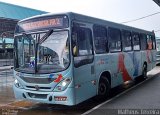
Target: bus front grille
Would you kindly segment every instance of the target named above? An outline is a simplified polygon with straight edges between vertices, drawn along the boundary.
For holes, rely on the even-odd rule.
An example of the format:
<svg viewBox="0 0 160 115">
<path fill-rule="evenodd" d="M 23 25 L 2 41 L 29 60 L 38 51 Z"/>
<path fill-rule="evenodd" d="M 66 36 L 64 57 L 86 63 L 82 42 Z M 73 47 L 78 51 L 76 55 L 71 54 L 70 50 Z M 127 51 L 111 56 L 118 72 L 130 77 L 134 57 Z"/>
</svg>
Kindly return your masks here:
<svg viewBox="0 0 160 115">
<path fill-rule="evenodd" d="M 26 86 L 27 88 L 36 90 L 50 90 L 52 88 L 50 87 L 38 87 L 38 89 L 35 87 L 37 86 Z"/>
<path fill-rule="evenodd" d="M 52 83 L 55 79 L 56 78 L 37 78 L 25 77 L 21 77 L 22 80 L 28 83 L 42 84 L 48 84 Z"/>
<path fill-rule="evenodd" d="M 30 98 L 34 98 L 45 99 L 47 98 L 47 94 L 38 94 L 32 93 L 28 93 L 28 95 Z"/>
</svg>

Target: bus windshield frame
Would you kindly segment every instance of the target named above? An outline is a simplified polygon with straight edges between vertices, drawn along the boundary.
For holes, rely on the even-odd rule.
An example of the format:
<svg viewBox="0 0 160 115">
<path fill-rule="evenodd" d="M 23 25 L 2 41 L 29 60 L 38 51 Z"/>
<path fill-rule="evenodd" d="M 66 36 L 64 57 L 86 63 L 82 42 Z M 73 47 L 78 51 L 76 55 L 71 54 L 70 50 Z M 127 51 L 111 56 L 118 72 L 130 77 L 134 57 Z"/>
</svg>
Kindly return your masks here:
<svg viewBox="0 0 160 115">
<path fill-rule="evenodd" d="M 20 71 L 25 73 L 29 73 L 36 74 L 34 73 L 42 74 L 58 72 L 62 71 L 68 68 L 70 64 L 70 48 L 69 31 L 66 29 L 62 29 L 60 30 L 53 30 L 52 33 L 51 30 L 50 30 L 38 32 L 38 31 L 33 33 L 33 32 L 25 34 L 25 33 L 20 34 L 15 36 L 14 44 L 15 46 L 15 62 L 14 67 L 16 71 Z M 50 35 L 47 36 L 48 32 L 50 32 Z"/>
</svg>

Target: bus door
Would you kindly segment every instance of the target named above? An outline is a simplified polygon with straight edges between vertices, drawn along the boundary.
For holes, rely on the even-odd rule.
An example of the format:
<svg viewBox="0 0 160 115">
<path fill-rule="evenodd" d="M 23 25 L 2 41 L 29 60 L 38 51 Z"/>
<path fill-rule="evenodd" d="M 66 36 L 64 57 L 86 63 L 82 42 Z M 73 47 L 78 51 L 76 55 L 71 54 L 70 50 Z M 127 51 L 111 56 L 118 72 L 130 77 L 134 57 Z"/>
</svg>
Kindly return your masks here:
<svg viewBox="0 0 160 115">
<path fill-rule="evenodd" d="M 74 78 L 75 88 L 76 104 L 81 102 L 87 99 L 96 95 L 96 83 L 95 79 L 94 62 L 93 47 L 92 38 L 92 34 L 91 29 L 90 29 L 86 27 L 82 27 L 76 26 L 72 28 L 72 48 L 74 60 L 73 58 L 74 71 L 73 69 Z"/>
</svg>

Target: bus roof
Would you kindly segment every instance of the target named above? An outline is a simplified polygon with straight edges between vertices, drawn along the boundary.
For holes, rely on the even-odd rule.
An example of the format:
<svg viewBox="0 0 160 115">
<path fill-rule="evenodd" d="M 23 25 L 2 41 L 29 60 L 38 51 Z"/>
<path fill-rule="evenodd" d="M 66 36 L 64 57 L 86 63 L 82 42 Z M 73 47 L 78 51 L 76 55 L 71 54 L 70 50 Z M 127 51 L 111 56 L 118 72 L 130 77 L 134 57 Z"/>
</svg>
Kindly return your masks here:
<svg viewBox="0 0 160 115">
<path fill-rule="evenodd" d="M 91 23 L 98 25 L 103 25 L 104 27 L 104 25 L 108 27 L 118 28 L 121 29 L 133 31 L 135 32 L 148 33 L 152 35 L 154 35 L 154 31 L 149 31 L 133 27 L 117 23 L 109 21 L 108 21 L 101 19 L 97 18 L 84 15 L 76 13 L 71 12 L 68 12 L 64 13 L 60 13 L 56 14 L 50 13 L 39 15 L 24 19 L 18 22 L 19 23 L 30 20 L 38 18 L 46 17 L 50 16 L 67 15 L 71 20 L 75 20 L 80 21 Z"/>
</svg>

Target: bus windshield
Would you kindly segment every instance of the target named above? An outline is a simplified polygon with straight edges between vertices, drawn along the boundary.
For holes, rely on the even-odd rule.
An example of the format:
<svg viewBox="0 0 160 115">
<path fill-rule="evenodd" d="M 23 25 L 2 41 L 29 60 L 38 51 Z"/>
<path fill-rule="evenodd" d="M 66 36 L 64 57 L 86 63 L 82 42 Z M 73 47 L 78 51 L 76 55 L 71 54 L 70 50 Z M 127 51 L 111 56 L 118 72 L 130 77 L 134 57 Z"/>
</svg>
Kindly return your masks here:
<svg viewBox="0 0 160 115">
<path fill-rule="evenodd" d="M 44 35 L 45 37 L 47 33 L 46 32 L 42 33 L 28 34 L 24 34 L 15 37 L 15 69 L 16 69 L 23 72 L 32 73 L 49 73 L 61 71 L 65 69 L 69 66 L 69 48 L 68 31 L 58 31 L 54 32 L 51 32 L 53 33 L 45 38 Z"/>
</svg>

